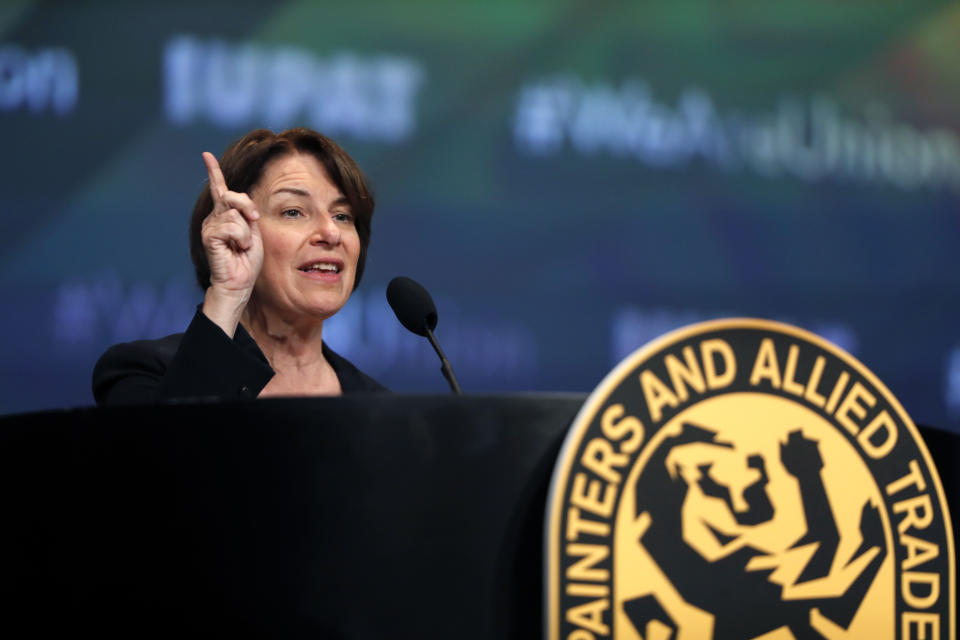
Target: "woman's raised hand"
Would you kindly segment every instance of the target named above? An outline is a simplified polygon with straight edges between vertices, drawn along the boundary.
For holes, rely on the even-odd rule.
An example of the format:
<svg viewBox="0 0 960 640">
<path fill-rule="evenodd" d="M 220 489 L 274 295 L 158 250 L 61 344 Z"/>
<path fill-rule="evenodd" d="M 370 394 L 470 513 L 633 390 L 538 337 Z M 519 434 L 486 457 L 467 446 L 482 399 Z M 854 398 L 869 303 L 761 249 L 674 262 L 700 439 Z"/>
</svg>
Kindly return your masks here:
<svg viewBox="0 0 960 640">
<path fill-rule="evenodd" d="M 203 310 L 206 315 L 232 337 L 242 313 L 246 306 L 263 263 L 263 245 L 256 221 L 260 216 L 252 199 L 245 193 L 229 191 L 217 160 L 210 152 L 203 152 L 203 158 L 209 175 L 209 187 L 213 202 L 213 208 L 202 223 L 201 235 L 210 269 L 210 285 L 205 296 Z"/>
</svg>

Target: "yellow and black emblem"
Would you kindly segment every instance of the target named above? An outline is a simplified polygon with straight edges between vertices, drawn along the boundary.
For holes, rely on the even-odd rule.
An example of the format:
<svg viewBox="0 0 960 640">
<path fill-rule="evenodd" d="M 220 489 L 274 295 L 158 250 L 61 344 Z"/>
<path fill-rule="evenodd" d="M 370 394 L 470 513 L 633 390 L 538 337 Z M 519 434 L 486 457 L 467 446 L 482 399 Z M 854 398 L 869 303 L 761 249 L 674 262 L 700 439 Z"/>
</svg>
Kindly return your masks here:
<svg viewBox="0 0 960 640">
<path fill-rule="evenodd" d="M 585 403 L 570 430 L 555 469 L 546 513 L 546 634 L 549 640 L 587 640 L 612 637 L 622 640 L 865 638 L 955 639 L 955 551 L 943 487 L 916 427 L 887 388 L 855 358 L 815 335 L 788 325 L 762 320 L 734 319 L 702 323 L 673 332 L 638 350 L 611 372 Z"/>
</svg>

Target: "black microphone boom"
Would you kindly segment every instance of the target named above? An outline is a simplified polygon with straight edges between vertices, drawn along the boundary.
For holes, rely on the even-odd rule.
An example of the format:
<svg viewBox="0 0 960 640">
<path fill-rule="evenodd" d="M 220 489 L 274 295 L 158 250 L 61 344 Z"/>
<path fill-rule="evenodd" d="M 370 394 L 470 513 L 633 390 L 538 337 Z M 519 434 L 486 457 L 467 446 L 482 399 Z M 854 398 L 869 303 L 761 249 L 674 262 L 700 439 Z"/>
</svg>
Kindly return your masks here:
<svg viewBox="0 0 960 640">
<path fill-rule="evenodd" d="M 429 293 L 418 282 L 406 277 L 395 277 L 388 285 L 386 295 L 389 304 L 404 327 L 417 335 L 427 337 L 441 361 L 441 371 L 454 393 L 460 395 L 462 391 L 457 381 L 450 364 L 443 352 L 433 333 L 438 321 L 438 314 L 434 303 Z"/>
</svg>

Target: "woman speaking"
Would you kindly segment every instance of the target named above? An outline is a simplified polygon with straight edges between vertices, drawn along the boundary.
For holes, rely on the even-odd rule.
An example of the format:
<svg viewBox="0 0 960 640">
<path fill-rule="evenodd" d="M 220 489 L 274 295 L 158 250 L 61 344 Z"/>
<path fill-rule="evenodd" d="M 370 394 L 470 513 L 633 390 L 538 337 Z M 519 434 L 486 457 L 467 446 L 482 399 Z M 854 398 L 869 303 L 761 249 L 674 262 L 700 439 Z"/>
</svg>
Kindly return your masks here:
<svg viewBox="0 0 960 640">
<path fill-rule="evenodd" d="M 374 201 L 360 168 L 335 142 L 314 131 L 298 127 L 278 134 L 263 129 L 251 132 L 229 147 L 219 162 L 211 153 L 203 153 L 209 179 L 193 210 L 190 225 L 190 250 L 199 284 L 205 293 L 203 302 L 186 331 L 157 340 L 143 340 L 112 346 L 99 360 L 93 372 L 93 393 L 98 404 L 148 403 L 179 398 L 213 397 L 223 399 L 303 395 L 328 395 L 385 389 L 326 346 L 322 339 L 323 322 L 341 309 L 361 279 L 369 240 Z"/>
</svg>

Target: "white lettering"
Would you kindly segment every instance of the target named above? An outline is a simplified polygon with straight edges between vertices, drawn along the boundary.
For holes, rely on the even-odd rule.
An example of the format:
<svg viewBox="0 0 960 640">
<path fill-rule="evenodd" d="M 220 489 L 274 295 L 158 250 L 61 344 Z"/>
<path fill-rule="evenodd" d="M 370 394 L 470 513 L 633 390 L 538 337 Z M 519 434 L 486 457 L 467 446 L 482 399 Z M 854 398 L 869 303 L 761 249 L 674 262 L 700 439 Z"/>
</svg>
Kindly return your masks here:
<svg viewBox="0 0 960 640">
<path fill-rule="evenodd" d="M 570 75 L 543 79 L 520 89 L 514 119 L 514 140 L 520 152 L 541 156 L 559 153 L 565 145 L 584 155 L 606 154 L 616 157 L 632 157 L 651 167 L 681 168 L 699 159 L 718 169 L 745 168 L 765 177 L 790 176 L 807 181 L 830 179 L 870 184 L 883 183 L 905 190 L 940 187 L 960 188 L 960 136 L 945 128 L 922 130 L 895 119 L 887 107 L 878 103 L 867 103 L 859 117 L 847 117 L 832 98 L 820 95 L 805 99 L 784 96 L 770 112 L 718 112 L 709 93 L 695 85 L 680 92 L 675 106 L 656 100 L 645 81 L 628 77 L 618 86 L 608 83 L 587 84 Z"/>
<path fill-rule="evenodd" d="M 164 105 L 167 119 L 181 126 L 202 118 L 226 129 L 263 123 L 275 129 L 287 128 L 301 121 L 327 134 L 352 136 L 359 139 L 397 143 L 409 138 L 416 129 L 415 107 L 417 94 L 425 78 L 423 67 L 411 59 L 392 55 L 366 56 L 344 53 L 321 57 L 308 50 L 292 46 L 264 47 L 247 44 L 230 44 L 216 40 L 202 40 L 189 36 L 177 36 L 169 41 L 164 52 Z"/>
<path fill-rule="evenodd" d="M 59 116 L 69 114 L 75 109 L 79 93 L 78 65 L 71 51 L 61 48 L 48 48 L 30 52 L 14 44 L 0 45 L 0 112 L 18 110 L 24 108 L 35 114 L 51 112 Z"/>
</svg>

